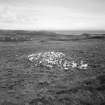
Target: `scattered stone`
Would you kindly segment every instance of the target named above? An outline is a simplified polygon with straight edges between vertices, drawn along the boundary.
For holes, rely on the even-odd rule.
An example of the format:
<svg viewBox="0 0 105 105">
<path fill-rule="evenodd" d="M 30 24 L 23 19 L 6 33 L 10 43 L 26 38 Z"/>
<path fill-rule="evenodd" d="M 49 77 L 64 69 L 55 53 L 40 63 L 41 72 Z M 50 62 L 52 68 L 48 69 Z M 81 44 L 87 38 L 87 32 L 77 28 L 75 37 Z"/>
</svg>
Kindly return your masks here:
<svg viewBox="0 0 105 105">
<path fill-rule="evenodd" d="M 72 59 L 72 58 L 68 60 L 65 54 L 61 52 L 49 51 L 47 52 L 41 52 L 33 54 L 28 55 L 28 60 L 33 63 L 34 63 L 35 66 L 43 66 L 51 68 L 55 67 L 55 66 L 60 68 L 63 69 L 67 70 L 75 68 L 82 69 L 87 69 L 88 68 L 88 64 L 86 62 L 85 64 L 83 60 L 79 61 L 80 63 L 79 64 L 73 60 Z"/>
</svg>

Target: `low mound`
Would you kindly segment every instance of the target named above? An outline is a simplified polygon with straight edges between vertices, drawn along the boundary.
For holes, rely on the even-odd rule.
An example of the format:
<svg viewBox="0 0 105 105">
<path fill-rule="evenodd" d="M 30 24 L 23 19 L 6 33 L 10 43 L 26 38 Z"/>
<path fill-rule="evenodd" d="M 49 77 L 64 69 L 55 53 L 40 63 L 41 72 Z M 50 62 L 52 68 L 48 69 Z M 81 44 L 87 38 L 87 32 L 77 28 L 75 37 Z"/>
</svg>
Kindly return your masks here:
<svg viewBox="0 0 105 105">
<path fill-rule="evenodd" d="M 85 64 L 83 60 L 82 60 L 78 62 L 77 63 L 74 59 L 73 61 L 73 58 L 69 57 L 69 58 L 66 56 L 67 55 L 61 52 L 49 51 L 47 52 L 41 52 L 28 55 L 28 60 L 36 66 L 43 66 L 51 68 L 57 67 L 61 69 L 68 70 L 75 68 L 82 69 L 87 69 L 88 68 L 88 64 L 86 62 Z"/>
</svg>

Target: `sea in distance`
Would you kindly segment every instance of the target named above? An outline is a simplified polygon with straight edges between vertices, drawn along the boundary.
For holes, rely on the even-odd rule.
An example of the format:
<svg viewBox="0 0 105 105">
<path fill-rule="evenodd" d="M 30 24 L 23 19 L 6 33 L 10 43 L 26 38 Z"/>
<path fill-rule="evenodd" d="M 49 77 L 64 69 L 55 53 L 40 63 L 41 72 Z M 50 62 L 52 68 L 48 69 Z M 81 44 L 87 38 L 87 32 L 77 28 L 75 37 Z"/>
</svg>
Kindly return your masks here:
<svg viewBox="0 0 105 105">
<path fill-rule="evenodd" d="M 55 33 L 67 35 L 80 35 L 85 33 L 92 34 L 105 34 L 105 30 L 58 30 L 53 32 L 55 32 Z"/>
</svg>

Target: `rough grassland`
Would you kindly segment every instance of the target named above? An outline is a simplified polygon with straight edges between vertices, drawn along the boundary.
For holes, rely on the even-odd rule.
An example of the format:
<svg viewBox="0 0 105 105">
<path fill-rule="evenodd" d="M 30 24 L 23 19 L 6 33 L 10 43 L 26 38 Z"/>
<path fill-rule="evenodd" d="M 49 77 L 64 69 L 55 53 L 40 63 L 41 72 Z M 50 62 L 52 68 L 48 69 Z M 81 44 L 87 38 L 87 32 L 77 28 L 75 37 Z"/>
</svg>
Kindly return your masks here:
<svg viewBox="0 0 105 105">
<path fill-rule="evenodd" d="M 35 41 L 29 41 L 17 43 L 13 42 L 0 42 L 0 105 L 105 105 L 105 41 L 100 39 L 87 39 L 89 40 L 75 41 L 50 41 L 39 43 L 41 42 Z M 72 57 L 77 60 L 79 59 L 83 59 L 87 61 L 89 65 L 89 66 L 88 70 L 81 70 L 75 69 L 68 71 L 63 71 L 55 69 L 49 70 L 48 68 L 38 67 L 34 67 L 30 62 L 29 63 L 25 57 L 29 54 L 40 51 L 45 51 L 47 50 L 52 50 L 61 51 L 65 53 L 68 57 Z"/>
</svg>

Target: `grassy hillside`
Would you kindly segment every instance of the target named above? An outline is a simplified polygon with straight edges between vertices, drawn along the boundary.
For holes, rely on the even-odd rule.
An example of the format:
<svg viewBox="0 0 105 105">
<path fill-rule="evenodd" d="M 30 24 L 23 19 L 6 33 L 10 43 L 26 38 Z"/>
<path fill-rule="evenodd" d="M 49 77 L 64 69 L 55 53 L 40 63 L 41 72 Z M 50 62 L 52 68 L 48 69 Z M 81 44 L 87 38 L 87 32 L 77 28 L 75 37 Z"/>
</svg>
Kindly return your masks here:
<svg viewBox="0 0 105 105">
<path fill-rule="evenodd" d="M 104 105 L 105 103 L 105 42 L 103 38 L 101 39 L 97 38 L 93 38 L 93 36 L 87 35 L 83 35 L 79 36 L 78 40 L 72 40 L 73 37 L 77 37 L 77 36 L 62 36 L 62 37 L 55 34 L 54 33 L 54 37 L 49 36 L 49 32 L 47 36 L 42 34 L 36 37 L 33 33 L 29 38 L 33 38 L 32 40 L 26 41 L 22 41 L 18 43 L 14 41 L 14 42 L 1 41 L 0 44 L 0 105 Z M 60 51 L 66 54 L 68 58 L 71 57 L 78 61 L 79 59 L 83 59 L 84 60 L 88 63 L 89 67 L 88 69 L 84 70 L 80 69 L 62 70 L 55 68 L 51 69 L 43 67 L 36 67 L 32 64 L 26 59 L 27 55 L 38 52 L 45 51 L 52 51 L 50 50 L 59 51 Z M 0 35 L 2 36 L 6 36 L 6 32 L 3 31 Z M 65 40 L 65 39 L 69 39 L 67 38 L 71 38 L 70 41 Z M 28 33 L 26 36 L 27 36 L 31 35 L 27 32 Z M 7 33 L 11 33 L 9 32 L 7 31 Z M 12 32 L 12 36 L 14 35 Z M 5 35 L 3 34 L 2 33 L 5 33 Z M 55 37 L 55 40 L 51 40 L 54 39 Z M 44 37 L 39 37 L 42 36 Z"/>
</svg>

